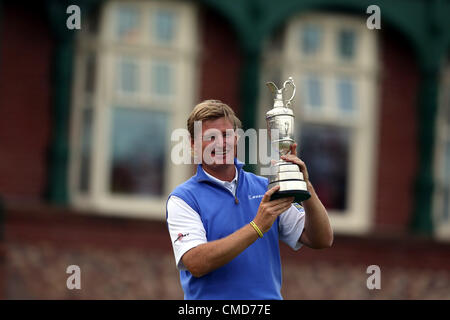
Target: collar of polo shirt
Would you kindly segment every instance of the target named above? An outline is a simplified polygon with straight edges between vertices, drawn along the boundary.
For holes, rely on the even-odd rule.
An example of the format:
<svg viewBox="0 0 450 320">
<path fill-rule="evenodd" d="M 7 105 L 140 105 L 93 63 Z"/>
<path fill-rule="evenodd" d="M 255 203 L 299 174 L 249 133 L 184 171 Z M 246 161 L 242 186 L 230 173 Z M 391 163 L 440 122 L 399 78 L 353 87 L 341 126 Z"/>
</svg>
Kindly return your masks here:
<svg viewBox="0 0 450 320">
<path fill-rule="evenodd" d="M 235 175 L 234 179 L 230 182 L 221 180 L 216 178 L 208 173 L 204 170 L 203 171 L 208 177 L 226 188 L 227 189 L 231 191 L 234 195 L 234 193 L 237 183 L 238 172 L 236 166 L 235 167 Z"/>
</svg>

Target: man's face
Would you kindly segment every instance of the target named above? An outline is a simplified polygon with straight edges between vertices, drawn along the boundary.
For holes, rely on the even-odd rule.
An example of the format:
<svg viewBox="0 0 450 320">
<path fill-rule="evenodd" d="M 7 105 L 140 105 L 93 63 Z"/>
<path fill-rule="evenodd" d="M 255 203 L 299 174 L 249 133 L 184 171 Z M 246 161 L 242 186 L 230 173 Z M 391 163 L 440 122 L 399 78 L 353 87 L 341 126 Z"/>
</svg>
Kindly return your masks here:
<svg viewBox="0 0 450 320">
<path fill-rule="evenodd" d="M 211 167 L 216 167 L 225 164 L 234 164 L 234 159 L 236 151 L 237 136 L 234 131 L 232 123 L 225 117 L 203 121 L 201 126 L 202 130 L 198 132 L 196 138 L 197 150 L 195 150 L 197 156 L 199 156 L 200 149 L 199 146 L 201 145 L 202 164 Z"/>
</svg>

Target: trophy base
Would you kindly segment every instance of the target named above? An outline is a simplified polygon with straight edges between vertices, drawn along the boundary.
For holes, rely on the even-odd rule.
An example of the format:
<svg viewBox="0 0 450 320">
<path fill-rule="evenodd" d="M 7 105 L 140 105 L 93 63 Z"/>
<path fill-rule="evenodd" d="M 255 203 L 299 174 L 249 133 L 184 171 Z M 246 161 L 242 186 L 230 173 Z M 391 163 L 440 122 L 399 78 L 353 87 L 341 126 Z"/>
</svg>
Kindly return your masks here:
<svg viewBox="0 0 450 320">
<path fill-rule="evenodd" d="M 307 184 L 304 180 L 303 175 L 298 166 L 298 165 L 287 162 L 280 160 L 272 169 L 276 172 L 270 177 L 269 181 L 268 190 L 276 186 L 280 186 L 279 190 L 272 195 L 270 200 L 272 200 L 287 197 L 294 197 L 296 202 L 301 202 L 308 199 L 312 196 L 307 189 Z"/>
<path fill-rule="evenodd" d="M 274 200 L 287 197 L 295 197 L 294 202 L 300 203 L 301 202 L 306 200 L 310 198 L 311 196 L 310 192 L 306 190 L 287 190 L 283 191 L 278 191 L 273 194 L 270 199 L 270 200 Z"/>
</svg>

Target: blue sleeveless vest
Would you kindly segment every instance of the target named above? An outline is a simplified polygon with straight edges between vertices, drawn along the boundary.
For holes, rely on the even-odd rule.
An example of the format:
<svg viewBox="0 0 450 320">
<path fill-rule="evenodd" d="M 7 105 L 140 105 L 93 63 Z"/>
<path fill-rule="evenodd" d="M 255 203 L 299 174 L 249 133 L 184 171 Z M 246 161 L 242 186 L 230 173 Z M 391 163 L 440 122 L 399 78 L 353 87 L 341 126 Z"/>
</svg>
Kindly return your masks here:
<svg viewBox="0 0 450 320">
<path fill-rule="evenodd" d="M 180 280 L 184 293 L 185 299 L 283 299 L 280 292 L 281 286 L 281 266 L 279 248 L 278 225 L 280 219 L 277 219 L 270 230 L 264 234 L 264 238 L 259 238 L 234 259 L 225 265 L 199 278 L 194 278 L 188 270 L 180 270 Z M 198 165 L 197 174 L 176 188 L 169 196 L 173 195 L 182 199 L 194 210 L 199 214 L 205 230 L 208 242 L 226 237 L 247 224 L 254 219 L 263 195 L 267 190 L 268 180 L 245 171 L 242 168 L 243 164 L 235 160 L 235 164 L 238 170 L 236 197 L 227 189 L 211 180 L 204 172 L 200 164 Z"/>
</svg>

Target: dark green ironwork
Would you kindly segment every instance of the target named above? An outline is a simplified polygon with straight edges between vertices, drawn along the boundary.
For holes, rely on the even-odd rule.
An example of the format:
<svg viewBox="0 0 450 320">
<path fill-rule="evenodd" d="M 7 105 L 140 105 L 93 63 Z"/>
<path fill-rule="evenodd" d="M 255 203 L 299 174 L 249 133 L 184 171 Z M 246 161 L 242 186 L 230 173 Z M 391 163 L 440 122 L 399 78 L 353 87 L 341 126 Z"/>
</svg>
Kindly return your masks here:
<svg viewBox="0 0 450 320">
<path fill-rule="evenodd" d="M 46 7 L 53 36 L 55 40 L 55 47 L 52 59 L 52 126 L 49 154 L 49 167 L 47 197 L 49 201 L 55 204 L 64 205 L 68 204 L 68 170 L 69 148 L 69 119 L 70 115 L 72 83 L 74 64 L 73 65 L 75 41 L 74 41 L 76 30 L 69 30 L 66 25 L 66 21 L 69 16 L 66 12 L 68 6 L 75 4 L 79 6 L 81 10 L 81 16 L 88 13 L 90 9 L 97 1 L 68 1 L 50 0 L 46 2 Z"/>
<path fill-rule="evenodd" d="M 448 49 L 448 41 L 450 26 L 448 22 L 448 14 L 450 11 L 450 2 L 436 1 L 430 1 L 424 12 L 425 26 L 425 35 L 418 50 L 418 54 L 420 70 L 420 86 L 418 94 L 417 112 L 418 124 L 418 153 L 419 161 L 418 171 L 415 184 L 415 197 L 414 210 L 411 222 L 412 231 L 419 234 L 427 235 L 431 235 L 433 231 L 432 207 L 433 201 L 434 179 L 433 160 L 435 141 L 435 128 L 438 111 L 438 91 L 440 76 Z M 443 14 L 447 12 L 446 16 Z"/>
</svg>

